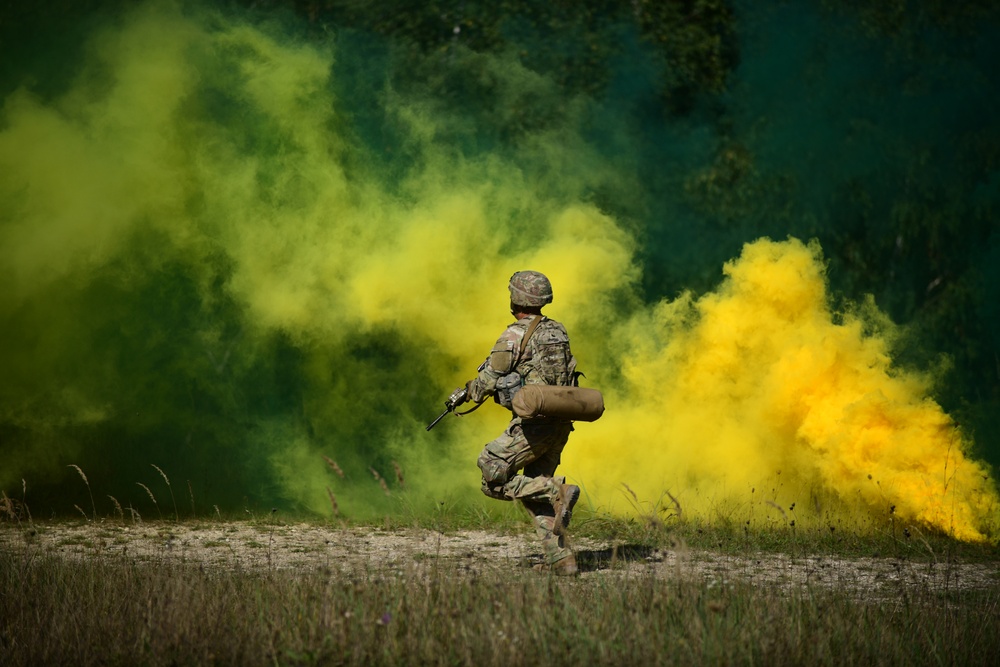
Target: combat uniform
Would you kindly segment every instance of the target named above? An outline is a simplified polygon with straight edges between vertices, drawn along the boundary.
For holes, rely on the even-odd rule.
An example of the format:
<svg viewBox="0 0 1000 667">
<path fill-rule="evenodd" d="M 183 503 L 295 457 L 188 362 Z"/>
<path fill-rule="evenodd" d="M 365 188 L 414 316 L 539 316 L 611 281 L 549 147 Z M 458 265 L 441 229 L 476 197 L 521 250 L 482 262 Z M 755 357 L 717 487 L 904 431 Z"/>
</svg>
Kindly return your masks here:
<svg viewBox="0 0 1000 667">
<path fill-rule="evenodd" d="M 536 532 L 541 540 L 547 563 L 551 565 L 573 556 L 562 534 L 557 535 L 553 505 L 566 478 L 553 476 L 573 426 L 571 421 L 541 417 L 525 421 L 514 415 L 503 434 L 486 445 L 479 457 L 478 464 L 482 472 L 482 491 L 488 496 L 501 500 L 520 501 L 532 516 Z M 468 383 L 469 399 L 479 404 L 492 395 L 496 402 L 511 410 L 511 398 L 522 385 L 532 384 L 570 386 L 574 384 L 576 361 L 571 351 L 568 334 L 562 324 L 541 315 L 529 315 L 509 325 L 498 340 L 476 378 Z M 536 318 L 540 319 L 521 354 L 523 338 Z"/>
</svg>

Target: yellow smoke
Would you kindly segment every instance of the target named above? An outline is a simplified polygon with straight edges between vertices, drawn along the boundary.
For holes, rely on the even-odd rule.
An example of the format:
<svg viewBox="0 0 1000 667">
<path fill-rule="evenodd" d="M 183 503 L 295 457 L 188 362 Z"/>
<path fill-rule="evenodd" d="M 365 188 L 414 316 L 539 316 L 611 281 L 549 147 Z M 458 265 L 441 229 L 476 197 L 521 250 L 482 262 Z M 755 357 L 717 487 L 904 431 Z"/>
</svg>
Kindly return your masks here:
<svg viewBox="0 0 1000 667">
<path fill-rule="evenodd" d="M 786 522 L 796 516 L 829 522 L 842 510 L 868 509 L 871 513 L 928 526 L 964 540 L 981 541 L 997 519 L 998 497 L 985 467 L 965 456 L 968 445 L 954 423 L 928 395 L 928 378 L 892 367 L 887 348 L 892 326 L 876 313 L 835 315 L 829 310 L 823 262 L 818 245 L 793 240 L 776 242 L 764 239 L 746 245 L 740 258 L 724 266 L 725 280 L 717 290 L 696 300 L 688 295 L 636 316 L 622 332 L 624 387 L 611 395 L 608 416 L 593 427 L 582 426 L 565 464 L 606 503 L 618 484 L 627 484 L 640 499 L 656 501 L 669 491 L 684 512 L 726 512 L 728 517 L 749 520 L 754 500 L 764 498 Z M 677 512 L 674 501 L 666 497 L 665 508 Z M 880 330 L 867 333 L 866 322 Z"/>
</svg>

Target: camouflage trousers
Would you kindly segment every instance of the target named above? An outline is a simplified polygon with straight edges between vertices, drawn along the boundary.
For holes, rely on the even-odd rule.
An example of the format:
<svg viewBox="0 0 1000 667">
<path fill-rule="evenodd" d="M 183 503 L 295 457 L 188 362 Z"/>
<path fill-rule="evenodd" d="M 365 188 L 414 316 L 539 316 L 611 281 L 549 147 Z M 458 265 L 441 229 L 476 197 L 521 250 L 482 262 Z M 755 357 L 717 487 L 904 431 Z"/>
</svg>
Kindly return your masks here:
<svg viewBox="0 0 1000 667">
<path fill-rule="evenodd" d="M 482 490 L 485 495 L 499 500 L 520 501 L 532 517 L 536 533 L 541 541 L 547 564 L 555 563 L 573 554 L 562 535 L 558 536 L 553 534 L 554 518 L 553 502 L 566 478 L 553 476 L 560 461 L 562 451 L 573 428 L 572 423 L 548 421 L 524 422 L 513 420 L 502 435 L 486 445 L 479 457 L 478 464 L 482 472 Z"/>
</svg>

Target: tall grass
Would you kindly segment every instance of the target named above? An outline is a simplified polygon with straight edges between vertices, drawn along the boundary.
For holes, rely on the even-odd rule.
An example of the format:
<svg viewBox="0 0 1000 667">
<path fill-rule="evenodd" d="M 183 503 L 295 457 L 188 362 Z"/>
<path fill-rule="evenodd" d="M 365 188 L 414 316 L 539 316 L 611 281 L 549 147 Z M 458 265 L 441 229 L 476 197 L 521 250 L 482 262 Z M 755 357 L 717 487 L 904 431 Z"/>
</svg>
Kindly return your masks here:
<svg viewBox="0 0 1000 667">
<path fill-rule="evenodd" d="M 481 665 L 585 664 L 590 665 L 694 665 L 717 664 L 813 665 L 868 664 L 980 664 L 1000 651 L 1000 591 L 952 591 L 946 595 L 926 587 L 889 602 L 859 599 L 856 593 L 817 588 L 769 589 L 734 580 L 724 583 L 701 581 L 683 576 L 609 570 L 574 580 L 555 579 L 505 561 L 478 573 L 464 573 L 450 561 L 429 559 L 389 573 L 364 566 L 352 569 L 320 567 L 303 571 L 212 570 L 172 561 L 148 562 L 97 557 L 77 563 L 27 550 L 0 554 L 0 662 L 5 665 L 56 664 L 93 665 L 121 664 L 360 665 L 376 664 Z"/>
</svg>

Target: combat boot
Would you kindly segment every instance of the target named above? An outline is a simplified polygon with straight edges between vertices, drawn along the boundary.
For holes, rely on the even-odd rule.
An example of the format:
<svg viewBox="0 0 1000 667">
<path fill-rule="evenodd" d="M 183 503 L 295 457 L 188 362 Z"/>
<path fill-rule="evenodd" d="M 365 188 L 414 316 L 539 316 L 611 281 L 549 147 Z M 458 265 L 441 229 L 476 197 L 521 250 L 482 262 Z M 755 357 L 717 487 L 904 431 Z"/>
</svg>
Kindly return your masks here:
<svg viewBox="0 0 1000 667">
<path fill-rule="evenodd" d="M 578 486 L 569 484 L 561 484 L 556 498 L 553 503 L 554 513 L 554 525 L 552 531 L 555 535 L 561 535 L 568 526 L 570 522 L 573 508 L 577 502 L 579 498 L 581 490 Z"/>
<path fill-rule="evenodd" d="M 549 565 L 549 568 L 552 573 L 558 576 L 576 576 L 580 574 L 574 553 L 570 553 L 569 555 Z"/>
</svg>

